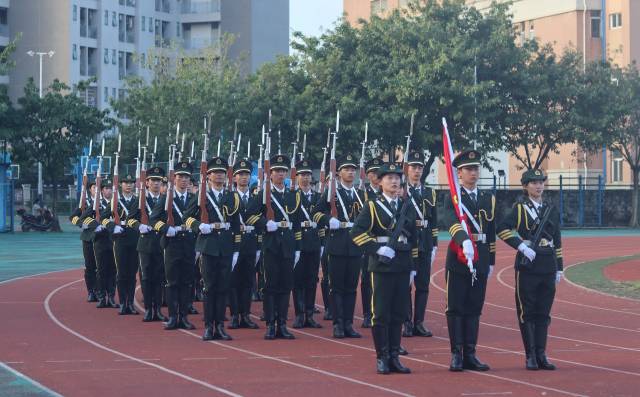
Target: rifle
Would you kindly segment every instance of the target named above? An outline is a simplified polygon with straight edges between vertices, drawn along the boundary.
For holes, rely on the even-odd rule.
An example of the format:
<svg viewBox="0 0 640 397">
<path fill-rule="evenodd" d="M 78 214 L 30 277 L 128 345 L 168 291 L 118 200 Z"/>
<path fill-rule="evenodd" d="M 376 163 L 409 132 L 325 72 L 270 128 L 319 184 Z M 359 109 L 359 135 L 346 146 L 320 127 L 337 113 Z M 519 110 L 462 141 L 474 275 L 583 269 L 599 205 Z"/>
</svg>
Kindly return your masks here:
<svg viewBox="0 0 640 397">
<path fill-rule="evenodd" d="M 190 164 L 193 160 L 195 152 L 195 141 L 192 141 L 191 150 L 190 149 L 190 154 L 187 159 Z"/>
<path fill-rule="evenodd" d="M 266 134 L 265 133 L 265 127 L 263 124 L 262 128 L 261 139 L 262 144 L 259 144 L 259 153 L 258 168 L 257 172 L 258 176 L 257 183 L 258 190 L 261 190 L 264 180 L 263 162 L 264 160 L 265 138 Z"/>
<path fill-rule="evenodd" d="M 135 176 L 136 180 L 135 185 L 135 194 L 139 196 L 140 186 L 140 174 L 141 154 L 141 143 L 139 139 L 138 141 L 138 146 L 137 157 L 135 158 L 136 162 L 136 169 Z"/>
<path fill-rule="evenodd" d="M 290 176 L 291 182 L 290 189 L 291 191 L 295 191 L 296 187 L 296 167 L 297 147 L 299 139 L 300 131 L 300 121 L 298 121 L 297 127 L 297 131 L 296 140 L 293 144 L 293 153 L 291 159 Z"/>
<path fill-rule="evenodd" d="M 410 150 L 411 139 L 413 134 L 414 128 L 414 121 L 415 113 L 412 113 L 411 117 L 410 130 L 409 134 L 407 137 L 404 155 L 403 158 L 403 163 L 404 195 L 405 199 L 408 195 L 408 181 L 407 177 L 408 173 L 408 162 L 409 158 Z"/>
<path fill-rule="evenodd" d="M 82 183 L 80 197 L 79 207 L 82 212 L 84 212 L 86 208 L 87 195 L 88 179 L 88 168 L 90 160 L 92 149 L 92 138 L 89 144 L 89 148 L 87 157 L 83 172 Z"/>
<path fill-rule="evenodd" d="M 265 177 L 263 193 L 263 204 L 265 205 L 266 215 L 267 220 L 273 221 L 275 217 L 273 209 L 271 205 L 271 195 L 270 164 L 270 160 L 271 140 L 268 135 L 266 138 L 266 145 L 264 155 L 264 167 Z"/>
<path fill-rule="evenodd" d="M 167 215 L 167 222 L 166 222 L 168 226 L 174 226 L 175 224 L 173 214 L 173 202 L 175 186 L 175 171 L 174 167 L 175 155 L 177 149 L 177 145 L 170 145 L 170 154 L 168 164 L 168 172 L 169 172 L 167 185 L 167 189 L 165 203 L 165 211 Z M 178 124 L 176 138 L 179 133 L 179 122 Z M 177 143 L 177 137 L 176 140 Z"/>
<path fill-rule="evenodd" d="M 140 180 L 139 203 L 138 207 L 140 214 L 140 223 L 148 225 L 149 221 L 148 216 L 146 209 L 147 202 L 146 201 L 146 161 L 147 149 L 146 145 L 143 149 L 143 154 L 142 159 L 140 165 L 140 175 L 139 180 Z"/>
<path fill-rule="evenodd" d="M 337 218 L 336 196 L 337 192 L 337 181 L 336 158 L 336 145 L 337 133 L 333 133 L 333 144 L 331 149 L 330 166 L 330 179 L 329 190 L 327 195 L 327 199 L 330 204 L 331 217 Z"/>
<path fill-rule="evenodd" d="M 200 211 L 200 222 L 209 224 L 209 216 L 206 204 L 207 180 L 207 156 L 208 142 L 209 136 L 206 132 L 203 134 L 204 138 L 200 169 L 200 184 L 198 198 L 198 203 Z M 206 126 L 206 119 L 205 124 Z"/>
<path fill-rule="evenodd" d="M 302 151 L 300 153 L 300 159 L 301 161 L 304 160 L 304 156 L 306 152 L 307 140 L 307 135 L 305 131 L 303 139 Z"/>
<path fill-rule="evenodd" d="M 365 179 L 366 175 L 365 174 L 365 162 L 364 160 L 367 141 L 368 135 L 368 122 L 365 122 L 365 126 L 364 139 L 362 142 L 361 154 L 360 159 L 359 170 L 360 176 L 359 187 L 360 189 L 364 189 Z"/>
<path fill-rule="evenodd" d="M 151 155 L 151 163 L 152 165 L 155 164 L 155 158 L 157 151 L 157 136 L 155 136 L 154 139 L 154 147 L 153 151 Z"/>
<path fill-rule="evenodd" d="M 326 166 L 327 154 L 329 150 L 330 146 L 331 138 L 331 131 L 330 129 L 328 130 L 327 141 L 326 145 L 323 149 L 323 157 L 320 170 L 320 175 L 319 188 L 318 192 L 323 194 L 324 190 L 326 177 Z"/>
<path fill-rule="evenodd" d="M 400 237 L 407 219 L 407 213 L 410 207 L 410 200 L 405 198 L 402 206 L 400 212 L 400 216 L 398 220 L 395 224 L 392 232 L 389 238 L 388 246 L 395 250 L 399 242 Z M 388 257 L 379 255 L 378 257 L 379 261 L 385 264 L 389 264 L 393 259 Z"/>
<path fill-rule="evenodd" d="M 535 230 L 532 238 L 527 245 L 534 250 L 539 245 L 543 235 L 544 229 L 549 221 L 551 213 L 551 205 L 547 205 L 544 210 L 542 216 L 537 218 L 534 224 Z M 528 268 L 532 267 L 532 263 L 525 255 L 520 255 L 520 259 L 519 264 L 521 267 Z"/>
<path fill-rule="evenodd" d="M 113 175 L 113 195 L 111 203 L 111 211 L 114 223 L 119 226 L 121 223 L 118 205 L 119 201 L 119 194 L 118 190 L 119 182 L 119 171 L 118 173 L 120 150 L 121 152 L 121 133 L 118 136 L 118 144 L 117 151 L 115 154 L 115 159 Z"/>
<path fill-rule="evenodd" d="M 184 151 L 185 141 L 185 134 L 183 131 L 181 143 L 180 150 L 178 153 L 178 162 L 181 162 L 182 160 L 182 155 Z"/>
<path fill-rule="evenodd" d="M 102 141 L 102 146 L 101 155 L 99 156 L 98 167 L 96 175 L 96 198 L 94 202 L 94 218 L 99 225 L 101 222 L 100 208 L 101 204 L 101 189 L 102 175 L 101 177 L 103 159 L 104 155 L 105 146 L 105 142 L 104 137 Z"/>
</svg>

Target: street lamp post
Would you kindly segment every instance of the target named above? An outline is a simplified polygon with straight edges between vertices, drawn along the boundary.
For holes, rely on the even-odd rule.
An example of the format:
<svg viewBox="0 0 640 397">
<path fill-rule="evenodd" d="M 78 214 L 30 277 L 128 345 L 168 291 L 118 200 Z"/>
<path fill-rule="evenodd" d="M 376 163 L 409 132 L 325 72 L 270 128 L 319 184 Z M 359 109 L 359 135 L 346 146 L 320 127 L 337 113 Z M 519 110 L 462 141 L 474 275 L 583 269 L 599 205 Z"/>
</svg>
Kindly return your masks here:
<svg viewBox="0 0 640 397">
<path fill-rule="evenodd" d="M 39 98 L 43 98 L 43 56 L 48 55 L 51 59 L 55 53 L 54 51 L 44 52 L 36 52 L 31 50 L 26 53 L 31 57 L 38 55 L 39 59 Z M 43 193 L 42 170 L 42 164 L 39 160 L 38 165 L 38 197 L 42 202 Z M 39 144 L 39 148 L 42 146 Z"/>
</svg>

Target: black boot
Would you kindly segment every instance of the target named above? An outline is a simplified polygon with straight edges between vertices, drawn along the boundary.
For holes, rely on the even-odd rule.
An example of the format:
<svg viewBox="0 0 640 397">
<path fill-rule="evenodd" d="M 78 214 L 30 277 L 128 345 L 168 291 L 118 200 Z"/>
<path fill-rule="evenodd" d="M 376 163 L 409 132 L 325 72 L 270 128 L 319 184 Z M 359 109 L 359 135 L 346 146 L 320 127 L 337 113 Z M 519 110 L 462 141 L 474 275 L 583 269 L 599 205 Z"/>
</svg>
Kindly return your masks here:
<svg viewBox="0 0 640 397">
<path fill-rule="evenodd" d="M 406 374 L 412 373 L 410 369 L 406 367 L 400 362 L 399 357 L 400 346 L 402 330 L 402 326 L 403 325 L 399 324 L 389 326 L 389 353 L 390 351 L 389 368 L 390 372 Z"/>
<path fill-rule="evenodd" d="M 364 328 L 371 328 L 372 326 L 372 318 L 371 314 L 367 313 L 363 314 L 363 321 L 361 327 Z"/>
<path fill-rule="evenodd" d="M 164 292 L 165 289 L 163 284 L 154 283 L 156 285 L 152 285 L 153 307 L 153 321 L 157 321 L 166 322 L 169 320 L 163 315 L 161 310 Z"/>
<path fill-rule="evenodd" d="M 535 324 L 531 322 L 526 322 L 524 323 L 518 322 L 522 338 L 526 356 L 526 362 L 525 362 L 527 370 L 538 370 L 539 368 L 536 360 L 535 347 Z"/>
<path fill-rule="evenodd" d="M 202 339 L 204 341 L 214 340 L 214 335 L 213 326 L 210 324 L 206 324 L 204 333 Z"/>
<path fill-rule="evenodd" d="M 333 326 L 333 337 L 339 339 L 344 338 L 344 311 L 343 313 L 344 306 L 343 299 L 342 295 L 332 290 L 330 294 L 330 299 L 332 304 Z"/>
<path fill-rule="evenodd" d="M 425 327 L 423 323 L 416 323 L 414 326 L 413 331 L 413 335 L 423 337 L 432 337 L 433 335 L 431 331 L 427 328 Z"/>
<path fill-rule="evenodd" d="M 287 328 L 286 323 L 284 320 L 278 320 L 278 322 L 276 328 L 276 337 L 283 339 L 295 339 L 295 336 L 289 332 Z"/>
<path fill-rule="evenodd" d="M 108 308 L 109 306 L 107 294 L 105 291 L 99 291 L 98 294 L 98 302 L 96 306 L 96 308 Z"/>
<path fill-rule="evenodd" d="M 293 298 L 295 315 L 295 319 L 292 325 L 292 327 L 296 329 L 303 328 L 305 324 L 304 311 L 305 302 L 304 301 L 304 291 L 299 289 L 293 289 Z"/>
<path fill-rule="evenodd" d="M 476 371 L 487 371 L 491 368 L 476 357 L 476 347 L 479 329 L 479 317 L 473 316 L 475 317 L 464 317 L 464 325 L 465 339 L 463 355 L 463 368 L 466 369 Z"/>
<path fill-rule="evenodd" d="M 333 337 L 337 339 L 342 339 L 345 337 L 343 320 L 341 319 L 337 319 L 333 320 Z"/>
<path fill-rule="evenodd" d="M 324 311 L 323 320 L 329 321 L 333 320 L 332 307 L 331 299 L 330 294 L 328 282 L 323 279 L 321 283 L 321 291 L 323 302 L 324 307 Z"/>
<path fill-rule="evenodd" d="M 361 338 L 361 336 L 353 327 L 353 320 L 355 308 L 356 298 L 356 293 L 355 291 L 352 293 L 347 293 L 343 295 L 343 329 L 345 337 L 352 338 Z"/>
<path fill-rule="evenodd" d="M 353 327 L 353 323 L 349 321 L 344 324 L 344 336 L 348 338 L 360 338 L 363 336 L 357 332 Z"/>
<path fill-rule="evenodd" d="M 413 337 L 413 323 L 410 321 L 405 321 L 403 325 L 402 337 Z"/>
<path fill-rule="evenodd" d="M 171 286 L 172 287 L 167 286 L 165 289 L 166 297 L 168 304 L 168 310 L 169 318 L 165 325 L 164 330 L 173 330 L 178 329 L 178 313 L 179 307 L 178 294 L 177 287 Z"/>
<path fill-rule="evenodd" d="M 371 304 L 371 300 L 372 294 L 371 287 L 370 283 L 371 283 L 370 273 L 366 271 L 366 267 L 362 269 L 361 285 L 360 283 L 361 293 L 361 299 L 363 314 L 363 321 L 361 325 L 362 328 L 371 328 L 372 326 L 371 317 L 372 319 Z"/>
<path fill-rule="evenodd" d="M 119 308 L 118 315 L 125 315 L 129 314 L 128 309 L 128 296 L 127 298 L 128 292 L 124 280 L 118 280 L 117 283 L 117 291 L 119 303 Z"/>
<path fill-rule="evenodd" d="M 141 287 L 143 295 L 143 301 L 145 310 L 143 318 L 143 322 L 149 322 L 153 321 L 153 307 L 152 290 L 147 280 L 141 280 Z"/>
<path fill-rule="evenodd" d="M 214 335 L 214 339 L 228 340 L 232 340 L 232 337 L 226 333 L 224 328 L 224 324 L 222 321 L 218 321 L 215 326 Z"/>
<path fill-rule="evenodd" d="M 295 336 L 289 332 L 286 325 L 286 321 L 289 303 L 289 293 L 284 294 L 280 294 L 278 297 L 278 304 L 276 336 L 283 339 L 295 339 Z"/>
<path fill-rule="evenodd" d="M 180 293 L 179 312 L 179 319 L 178 324 L 179 328 L 188 330 L 192 330 L 196 328 L 188 319 L 189 311 L 189 307 L 191 306 L 192 292 L 192 287 L 189 285 L 182 285 L 179 289 Z"/>
<path fill-rule="evenodd" d="M 414 324 L 413 331 L 413 336 L 428 337 L 432 337 L 433 335 L 431 331 L 424 325 L 424 320 L 426 308 L 427 303 L 428 291 L 425 291 L 416 289 L 415 296 L 415 306 L 413 324 Z"/>
<path fill-rule="evenodd" d="M 110 288 L 107 293 L 107 299 L 108 307 L 111 308 L 119 308 L 120 306 L 116 303 L 115 299 L 116 291 L 115 293 L 115 288 Z"/>
<path fill-rule="evenodd" d="M 390 374 L 389 361 L 389 343 L 388 330 L 386 326 L 382 326 L 374 325 L 372 328 L 372 334 L 374 342 L 376 353 L 376 366 L 378 374 Z"/>
<path fill-rule="evenodd" d="M 276 328 L 274 323 L 268 322 L 267 321 L 267 326 L 266 331 L 264 337 L 265 340 L 272 340 L 276 338 Z"/>
<path fill-rule="evenodd" d="M 544 321 L 542 322 L 536 322 L 535 327 L 535 345 L 536 357 L 537 363 L 540 369 L 547 370 L 555 370 L 556 366 L 548 361 L 546 354 L 546 349 L 548 329 L 549 321 Z"/>
<path fill-rule="evenodd" d="M 408 355 L 409 353 L 401 344 L 399 347 L 399 355 L 404 356 Z"/>
<path fill-rule="evenodd" d="M 238 314 L 233 314 L 229 325 L 229 329 L 236 329 L 240 328 L 240 315 Z"/>
<path fill-rule="evenodd" d="M 130 314 L 137 315 L 139 314 L 135 307 L 135 300 L 136 282 L 135 275 L 133 279 L 129 281 L 128 286 L 127 302 L 128 310 Z"/>
<path fill-rule="evenodd" d="M 240 327 L 242 328 L 255 329 L 259 329 L 259 325 L 252 321 L 249 314 L 242 314 L 240 320 Z"/>
<path fill-rule="evenodd" d="M 98 298 L 94 290 L 93 289 L 88 291 L 87 302 L 98 302 Z"/>
<path fill-rule="evenodd" d="M 263 297 L 263 306 L 264 316 L 267 323 L 267 327 L 264 339 L 268 340 L 272 340 L 276 338 L 275 319 L 275 296 L 271 293 L 265 293 Z"/>
<path fill-rule="evenodd" d="M 304 303 L 304 309 L 305 317 L 304 326 L 310 328 L 322 328 L 322 326 L 314 320 L 313 316 L 315 312 L 315 300 L 316 288 L 312 287 L 304 290 L 305 294 Z"/>
<path fill-rule="evenodd" d="M 462 317 L 456 316 L 451 316 L 447 315 L 447 321 L 451 350 L 452 355 L 449 370 L 455 372 L 463 371 L 463 358 L 462 354 L 463 336 L 463 321 Z"/>
</svg>

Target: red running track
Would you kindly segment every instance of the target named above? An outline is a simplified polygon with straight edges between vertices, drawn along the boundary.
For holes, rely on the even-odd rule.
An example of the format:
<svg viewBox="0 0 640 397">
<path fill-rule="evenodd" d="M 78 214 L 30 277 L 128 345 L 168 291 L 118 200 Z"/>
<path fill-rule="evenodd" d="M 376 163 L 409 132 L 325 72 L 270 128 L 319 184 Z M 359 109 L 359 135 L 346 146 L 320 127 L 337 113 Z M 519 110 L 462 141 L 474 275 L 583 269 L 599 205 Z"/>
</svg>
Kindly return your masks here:
<svg viewBox="0 0 640 397">
<path fill-rule="evenodd" d="M 603 270 L 604 276 L 610 280 L 614 281 L 623 282 L 635 282 L 640 281 L 640 259 L 631 259 L 629 260 L 625 260 L 606 266 Z"/>
<path fill-rule="evenodd" d="M 488 373 L 448 373 L 449 352 L 444 307 L 442 264 L 444 253 L 440 251 L 433 274 L 427 321 L 435 334 L 434 338 L 405 338 L 402 343 L 412 354 L 402 359 L 413 371 L 412 375 L 376 376 L 370 332 L 364 330 L 362 339 L 333 340 L 328 321 L 321 330 L 295 330 L 296 341 L 263 341 L 263 330 L 232 330 L 233 342 L 201 342 L 202 325 L 201 316 L 194 316 L 197 331 L 164 331 L 159 323 L 141 323 L 141 316 L 118 316 L 115 309 L 98 309 L 86 302 L 81 269 L 30 277 L 0 284 L 0 313 L 3 319 L 3 342 L 0 346 L 0 361 L 64 396 L 91 396 L 188 395 L 268 396 L 283 393 L 288 395 L 323 396 L 337 391 L 348 396 L 398 395 L 403 396 L 450 395 L 473 396 L 492 395 L 537 396 L 560 395 L 627 396 L 636 395 L 640 379 L 640 301 L 608 296 L 562 281 L 554 304 L 548 351 L 550 357 L 559 367 L 559 371 L 526 371 L 514 307 L 512 252 L 505 244 L 499 244 L 496 271 L 491 280 L 482 320 L 479 356 L 493 367 Z M 638 237 L 565 239 L 565 263 L 569 265 L 604 257 L 637 254 Z M 254 304 L 254 313 L 261 310 L 259 304 Z"/>
</svg>

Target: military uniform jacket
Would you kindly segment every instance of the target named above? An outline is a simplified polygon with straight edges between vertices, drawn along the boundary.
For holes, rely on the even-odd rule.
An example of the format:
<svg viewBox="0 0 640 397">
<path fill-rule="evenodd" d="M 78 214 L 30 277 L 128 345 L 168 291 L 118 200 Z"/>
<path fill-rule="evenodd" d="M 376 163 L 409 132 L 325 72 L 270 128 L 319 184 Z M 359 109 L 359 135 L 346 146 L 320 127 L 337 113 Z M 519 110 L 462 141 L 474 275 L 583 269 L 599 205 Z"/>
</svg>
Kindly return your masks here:
<svg viewBox="0 0 640 397">
<path fill-rule="evenodd" d="M 285 190 L 282 194 L 273 188 L 271 192 L 272 196 L 271 205 L 274 215 L 273 221 L 281 225 L 275 232 L 265 232 L 263 238 L 262 250 L 267 250 L 288 259 L 294 257 L 294 252 L 301 250 L 301 241 L 302 237 L 301 226 L 302 217 L 300 208 L 301 196 L 299 192 L 292 192 Z M 266 208 L 263 204 L 263 213 L 266 213 Z M 276 203 L 276 199 L 282 208 L 281 210 Z"/>
<path fill-rule="evenodd" d="M 99 224 L 95 219 L 95 212 L 93 204 L 91 207 L 87 207 L 80 217 L 81 222 L 88 225 L 89 229 L 93 231 L 93 242 L 99 244 L 107 243 L 111 245 L 111 238 L 108 232 L 95 233 L 95 230 Z M 110 221 L 110 202 L 103 198 L 101 198 L 100 207 L 100 213 L 101 223 L 105 228 Z"/>
<path fill-rule="evenodd" d="M 138 243 L 136 248 L 138 252 L 145 253 L 161 252 L 160 241 L 160 233 L 154 229 L 147 233 L 139 235 Z M 139 228 L 140 224 L 141 213 L 137 205 L 134 211 L 130 215 L 127 221 L 128 226 L 137 230 Z M 151 223 L 151 218 L 150 218 L 152 211 L 155 206 L 154 200 L 150 193 L 147 193 L 145 200 L 147 214 L 149 217 L 149 223 Z M 155 201 L 160 201 L 161 197 L 160 195 Z"/>
<path fill-rule="evenodd" d="M 254 192 L 249 194 L 246 205 L 241 199 L 241 206 L 239 218 L 240 224 L 240 232 L 241 236 L 239 252 L 246 255 L 255 255 L 256 251 L 261 249 L 262 237 L 266 221 L 262 215 L 262 197 Z M 237 193 L 241 198 L 241 192 Z"/>
<path fill-rule="evenodd" d="M 381 193 L 377 190 L 374 189 L 370 184 L 366 184 L 363 192 L 365 201 L 371 200 L 375 200 Z"/>
<path fill-rule="evenodd" d="M 326 250 L 328 254 L 342 256 L 362 256 L 362 249 L 351 240 L 349 234 L 355 220 L 365 204 L 364 195 L 362 191 L 356 189 L 354 194 L 350 197 L 347 189 L 338 184 L 336 195 L 337 218 L 341 224 L 340 228 L 335 230 L 327 229 L 326 236 Z M 331 204 L 327 201 L 328 189 L 322 196 L 317 204 L 314 216 L 314 221 L 323 226 L 327 225 L 331 217 Z"/>
<path fill-rule="evenodd" d="M 111 235 L 113 240 L 118 242 L 127 246 L 135 247 L 137 245 L 139 237 L 139 232 L 137 227 L 134 228 L 129 225 L 130 221 L 129 217 L 137 211 L 138 203 L 138 197 L 134 195 L 128 200 L 121 194 L 118 201 L 118 211 L 121 222 L 120 226 L 124 229 L 122 233 L 118 234 L 113 234 L 116 225 L 112 218 L 111 206 L 105 211 L 105 219 L 108 219 L 108 222 L 103 222 Z"/>
<path fill-rule="evenodd" d="M 437 246 L 438 230 L 437 226 L 438 222 L 437 218 L 436 197 L 436 193 L 434 189 L 424 186 L 417 188 L 410 186 L 409 191 L 413 200 L 411 204 L 414 208 L 416 215 L 415 221 L 418 234 L 418 248 L 420 253 L 429 254 L 434 246 Z"/>
<path fill-rule="evenodd" d="M 467 209 L 477 224 L 480 230 L 477 230 L 472 221 L 468 221 L 468 225 L 472 235 L 470 237 L 462 227 L 456 215 L 450 198 L 446 200 L 443 215 L 443 222 L 448 229 L 454 243 L 461 247 L 463 241 L 467 239 L 473 239 L 478 250 L 478 261 L 474 262 L 474 268 L 481 274 L 486 274 L 489 270 L 489 266 L 495 265 L 495 247 L 496 235 L 495 212 L 495 197 L 491 193 L 479 190 L 477 192 L 477 203 L 474 203 L 467 193 L 465 189 L 461 187 L 461 202 Z M 446 268 L 450 271 L 461 273 L 469 273 L 466 263 L 460 263 L 456 255 L 449 247 L 446 262 Z"/>
<path fill-rule="evenodd" d="M 199 227 L 201 224 L 200 211 L 200 207 L 198 203 L 198 197 L 194 196 L 188 205 L 184 214 L 186 218 L 186 226 L 191 229 L 194 233 L 199 233 L 196 242 L 196 251 L 212 256 L 232 256 L 234 252 L 239 252 L 241 237 L 239 214 L 241 209 L 241 201 L 237 193 L 224 190 L 220 195 L 218 199 L 212 190 L 208 189 L 205 195 L 209 224 L 215 225 L 210 234 L 200 234 Z"/>
<path fill-rule="evenodd" d="M 310 192 L 310 198 L 300 189 L 298 191 L 301 198 L 301 203 L 300 207 L 301 213 L 301 230 L 302 234 L 301 247 L 301 251 L 306 252 L 311 252 L 320 251 L 321 241 L 320 231 L 322 230 L 314 220 L 314 212 L 316 204 L 320 197 L 320 194 L 312 190 Z"/>
<path fill-rule="evenodd" d="M 69 218 L 72 224 L 81 228 L 83 223 L 89 224 L 92 218 L 83 218 L 83 211 L 78 207 L 74 209 Z M 95 234 L 94 229 L 81 229 L 80 239 L 83 241 L 91 242 L 95 239 Z M 86 208 L 93 208 L 93 201 L 91 197 L 87 197 L 86 202 Z"/>
<path fill-rule="evenodd" d="M 186 221 L 185 212 L 190 201 L 194 199 L 195 195 L 187 191 L 187 196 L 186 203 L 182 204 L 176 191 L 174 194 L 173 205 L 171 209 L 174 222 L 173 226 L 182 228 L 176 235 L 189 243 L 195 243 L 196 235 L 191 229 L 186 226 Z M 160 236 L 160 246 L 166 248 L 170 240 L 176 238 L 165 236 L 170 225 L 167 223 L 168 213 L 165 209 L 167 195 L 163 194 L 149 216 L 149 221 L 154 230 L 158 232 Z"/>
<path fill-rule="evenodd" d="M 412 258 L 418 258 L 418 234 L 414 219 L 416 215 L 415 210 L 410 203 L 400 237 L 394 248 L 396 255 L 390 263 L 386 264 L 378 260 L 377 250 L 381 247 L 390 244 L 389 239 L 400 217 L 401 209 L 404 203 L 404 199 L 398 199 L 398 210 L 394 211 L 382 194 L 379 199 L 369 200 L 356 219 L 354 226 L 350 232 L 350 238 L 355 245 L 364 251 L 369 256 L 368 271 L 373 272 L 410 272 L 413 268 Z"/>
<path fill-rule="evenodd" d="M 558 270 L 563 270 L 562 248 L 560 226 L 560 217 L 559 212 L 550 202 L 543 202 L 543 206 L 536 210 L 535 206 L 528 197 L 521 197 L 507 213 L 498 226 L 498 237 L 515 249 L 525 240 L 531 240 L 537 229 L 536 220 L 542 217 L 546 207 L 551 206 L 551 211 L 549 220 L 545 226 L 540 244 L 536 247 L 531 247 L 537 253 L 531 268 L 520 268 L 519 264 L 523 254 L 518 252 L 515 262 L 515 266 L 518 270 L 536 273 L 554 273 Z"/>
</svg>

